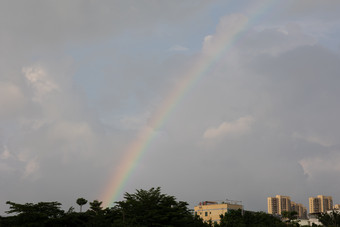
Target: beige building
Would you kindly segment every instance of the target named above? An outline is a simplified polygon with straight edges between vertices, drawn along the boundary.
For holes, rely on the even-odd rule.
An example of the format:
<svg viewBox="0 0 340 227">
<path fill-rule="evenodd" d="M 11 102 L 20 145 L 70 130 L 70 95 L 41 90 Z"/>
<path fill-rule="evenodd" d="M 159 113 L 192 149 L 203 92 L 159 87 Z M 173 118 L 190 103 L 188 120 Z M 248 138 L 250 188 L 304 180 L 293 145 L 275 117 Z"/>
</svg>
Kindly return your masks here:
<svg viewBox="0 0 340 227">
<path fill-rule="evenodd" d="M 278 214 L 278 199 L 275 197 L 268 197 L 267 199 L 268 209 L 268 213 L 271 214 Z"/>
<path fill-rule="evenodd" d="M 317 213 L 326 212 L 333 209 L 333 201 L 331 196 L 318 195 L 317 197 L 310 197 L 309 200 L 309 212 L 312 213 Z"/>
<path fill-rule="evenodd" d="M 267 198 L 268 208 L 268 213 L 271 214 L 277 214 L 281 215 L 283 211 L 290 211 L 291 209 L 291 201 L 289 196 L 276 195 L 276 197 L 269 197 Z"/>
<path fill-rule="evenodd" d="M 208 222 L 210 219 L 213 223 L 215 222 L 219 223 L 220 221 L 220 215 L 227 213 L 230 210 L 236 210 L 240 209 L 243 210 L 243 206 L 236 201 L 217 202 L 213 201 L 205 201 L 200 203 L 199 204 L 199 205 L 194 207 L 195 216 L 196 215 L 197 215 L 203 219 L 203 221 Z"/>
<path fill-rule="evenodd" d="M 291 211 L 296 211 L 297 213 L 298 218 L 301 219 L 307 219 L 307 208 L 300 203 L 296 203 L 292 201 L 291 202 Z"/>
<path fill-rule="evenodd" d="M 298 218 L 303 219 L 307 218 L 307 208 L 302 205 L 303 204 L 292 202 L 289 196 L 276 195 L 276 197 L 268 197 L 267 200 L 268 208 L 268 212 L 269 214 L 273 214 L 282 215 L 282 212 L 287 211 L 296 211 L 298 215 Z"/>
<path fill-rule="evenodd" d="M 333 209 L 338 210 L 340 210 L 340 204 L 335 204 L 333 207 Z"/>
<path fill-rule="evenodd" d="M 310 197 L 309 200 L 309 213 L 319 213 L 321 212 L 320 205 L 320 199 L 316 197 Z"/>
</svg>

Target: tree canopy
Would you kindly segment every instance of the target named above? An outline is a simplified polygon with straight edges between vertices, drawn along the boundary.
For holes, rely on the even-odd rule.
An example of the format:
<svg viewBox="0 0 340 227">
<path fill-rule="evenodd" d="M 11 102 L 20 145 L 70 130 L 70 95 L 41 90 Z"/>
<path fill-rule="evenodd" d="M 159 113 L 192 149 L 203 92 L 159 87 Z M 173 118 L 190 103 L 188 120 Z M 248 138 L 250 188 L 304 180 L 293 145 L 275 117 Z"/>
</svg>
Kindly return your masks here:
<svg viewBox="0 0 340 227">
<path fill-rule="evenodd" d="M 82 206 L 86 204 L 88 201 L 86 199 L 82 198 L 78 198 L 76 202 L 80 207 L 80 212 L 82 212 Z"/>
<path fill-rule="evenodd" d="M 175 197 L 161 193 L 161 189 L 159 187 L 155 188 L 151 188 L 150 190 L 137 190 L 135 194 L 125 193 L 124 201 L 116 202 L 116 209 L 120 212 L 122 216 L 122 220 L 125 225 L 132 226 L 187 226 L 194 225 L 195 221 L 193 216 L 190 211 L 187 207 L 188 203 L 181 201 L 176 201 Z M 201 221 L 202 227 L 204 223 Z"/>
<path fill-rule="evenodd" d="M 325 226 L 336 227 L 340 227 L 340 214 L 337 212 L 333 210 L 332 212 L 328 213 L 321 213 L 318 218 L 321 223 Z"/>
<path fill-rule="evenodd" d="M 297 219 L 298 215 L 299 214 L 295 211 L 283 211 L 282 213 L 282 217 L 286 219 L 287 219 L 287 221 L 291 222 L 293 220 Z"/>
<path fill-rule="evenodd" d="M 240 210 L 229 210 L 225 215 L 221 215 L 221 221 L 219 225 L 216 226 L 223 227 L 278 227 L 283 226 L 281 227 L 286 227 L 287 225 L 285 224 L 279 219 L 269 214 L 262 212 L 257 212 L 243 211 L 239 209 Z"/>
<path fill-rule="evenodd" d="M 60 209 L 61 203 L 57 202 L 40 202 L 36 204 L 31 203 L 21 204 L 16 203 L 9 201 L 5 202 L 10 205 L 9 211 L 6 211 L 7 214 L 16 214 L 16 216 L 8 219 L 10 223 L 16 226 L 24 225 L 28 223 L 39 223 L 42 225 L 47 225 L 52 222 L 55 222 L 64 215 L 64 211 Z"/>
<path fill-rule="evenodd" d="M 89 203 L 89 209 L 82 213 L 81 206 L 87 203 L 87 199 L 81 198 L 77 199 L 76 201 L 80 208 L 80 212 L 75 212 L 73 207 L 70 207 L 67 212 L 61 210 L 61 204 L 57 202 L 45 202 L 20 204 L 8 201 L 7 204 L 11 206 L 6 213 L 14 216 L 0 217 L 0 226 L 61 226 L 66 227 L 89 226 L 104 227 L 108 226 L 113 227 L 140 227 L 165 226 L 169 227 L 173 226 L 204 227 L 209 225 L 205 223 L 199 218 L 192 215 L 191 211 L 187 208 L 188 204 L 183 201 L 176 201 L 175 197 L 161 193 L 160 187 L 147 190 L 138 190 L 134 193 L 125 193 L 124 200 L 117 202 L 114 207 L 108 208 L 103 208 L 101 201 L 95 200 Z"/>
</svg>

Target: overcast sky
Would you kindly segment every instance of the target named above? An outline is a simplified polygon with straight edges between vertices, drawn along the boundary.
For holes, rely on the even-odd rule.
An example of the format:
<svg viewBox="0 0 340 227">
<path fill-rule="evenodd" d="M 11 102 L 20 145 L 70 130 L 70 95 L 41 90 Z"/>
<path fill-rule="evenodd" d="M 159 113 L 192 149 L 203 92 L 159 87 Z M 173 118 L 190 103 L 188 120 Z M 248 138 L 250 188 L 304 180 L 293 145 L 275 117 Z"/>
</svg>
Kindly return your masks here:
<svg viewBox="0 0 340 227">
<path fill-rule="evenodd" d="M 55 1 L 35 0 L 28 1 L 2 0 L 0 6 L 0 215 L 10 208 L 4 203 L 8 200 L 19 203 L 45 201 L 60 201 L 66 209 L 75 205 L 76 198 L 83 197 L 90 201 L 101 198 L 103 192 L 113 180 L 115 168 L 123 159 L 127 146 L 133 142 L 141 130 L 148 126 L 168 95 L 186 77 L 185 73 L 198 65 L 196 59 L 215 54 L 234 26 L 243 21 L 248 21 L 232 44 L 202 76 L 191 84 L 160 128 L 153 128 L 156 135 L 136 165 L 123 188 L 124 193 L 160 186 L 164 192 L 190 203 L 191 208 L 203 200 L 241 200 L 246 210 L 267 210 L 266 198 L 278 194 L 291 196 L 292 200 L 308 206 L 308 197 L 320 194 L 333 196 L 334 203 L 340 203 L 340 99 L 340 1 L 316 0 L 254 1 L 178 0 Z"/>
</svg>

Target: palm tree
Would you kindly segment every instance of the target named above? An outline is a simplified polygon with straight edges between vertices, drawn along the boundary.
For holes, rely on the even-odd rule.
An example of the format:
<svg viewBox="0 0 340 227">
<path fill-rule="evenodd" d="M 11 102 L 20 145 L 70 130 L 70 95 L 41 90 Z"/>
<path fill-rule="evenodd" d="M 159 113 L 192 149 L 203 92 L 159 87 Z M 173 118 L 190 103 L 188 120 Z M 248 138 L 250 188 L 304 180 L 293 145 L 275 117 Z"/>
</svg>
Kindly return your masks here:
<svg viewBox="0 0 340 227">
<path fill-rule="evenodd" d="M 82 212 L 82 206 L 86 204 L 88 201 L 86 199 L 82 198 L 78 198 L 76 202 L 80 207 L 80 212 Z"/>
</svg>

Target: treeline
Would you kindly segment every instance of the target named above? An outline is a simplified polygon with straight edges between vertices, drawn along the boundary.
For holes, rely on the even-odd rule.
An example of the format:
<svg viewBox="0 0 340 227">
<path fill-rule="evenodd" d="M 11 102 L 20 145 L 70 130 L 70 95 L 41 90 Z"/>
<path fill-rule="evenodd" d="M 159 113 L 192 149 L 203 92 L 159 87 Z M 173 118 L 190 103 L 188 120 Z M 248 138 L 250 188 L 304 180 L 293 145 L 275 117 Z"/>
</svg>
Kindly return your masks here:
<svg viewBox="0 0 340 227">
<path fill-rule="evenodd" d="M 248 226 L 252 227 L 277 226 L 287 226 L 287 224 L 272 216 L 263 212 L 241 212 L 241 210 L 235 211 L 232 210 L 221 217 L 221 223 L 207 223 L 197 216 L 193 215 L 192 211 L 188 207 L 188 203 L 183 201 L 176 201 L 175 197 L 161 193 L 160 187 L 147 190 L 137 190 L 134 194 L 125 193 L 123 201 L 116 202 L 114 207 L 104 209 L 101 202 L 96 200 L 89 203 L 89 209 L 82 213 L 82 206 L 88 203 L 87 199 L 81 198 L 77 199 L 77 204 L 81 207 L 77 213 L 72 206 L 67 212 L 61 209 L 61 203 L 57 202 L 45 202 L 20 204 L 8 201 L 9 209 L 6 213 L 10 216 L 0 217 L 0 225 L 5 227 L 10 226 L 34 226 L 38 227 L 42 226 L 57 227 L 61 226 L 66 227 L 89 226 L 134 227 L 151 227 L 155 226 L 178 227 L 206 227 L 210 226 L 221 227 L 227 226 L 235 227 Z"/>
</svg>

